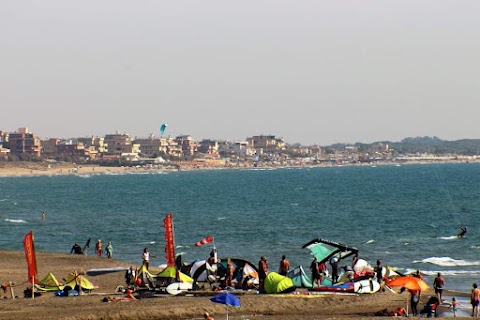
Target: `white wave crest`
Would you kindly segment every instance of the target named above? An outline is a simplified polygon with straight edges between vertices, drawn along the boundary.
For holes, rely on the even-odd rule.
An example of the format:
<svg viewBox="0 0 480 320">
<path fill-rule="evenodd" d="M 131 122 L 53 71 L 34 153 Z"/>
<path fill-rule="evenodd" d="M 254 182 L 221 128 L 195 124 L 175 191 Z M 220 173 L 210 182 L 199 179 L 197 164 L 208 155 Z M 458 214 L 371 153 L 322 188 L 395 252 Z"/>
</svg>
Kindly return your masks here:
<svg viewBox="0 0 480 320">
<path fill-rule="evenodd" d="M 476 245 L 473 245 L 469 248 L 476 249 L 480 249 L 480 246 Z"/>
<path fill-rule="evenodd" d="M 8 218 L 3 221 L 14 223 L 26 223 L 26 221 L 25 220 L 17 219 L 10 219 Z"/>
<path fill-rule="evenodd" d="M 77 177 L 82 178 L 90 178 L 93 176 L 90 174 L 78 174 Z"/>
<path fill-rule="evenodd" d="M 225 220 L 228 218 L 224 217 L 220 217 L 216 220 Z"/>
<path fill-rule="evenodd" d="M 438 239 L 447 240 L 451 240 L 458 239 L 458 236 L 446 236 L 444 237 L 438 237 Z"/>
<path fill-rule="evenodd" d="M 480 261 L 469 261 L 465 260 L 455 259 L 448 257 L 429 257 L 431 258 L 427 258 L 420 261 L 415 261 L 412 263 L 428 263 L 437 265 L 445 267 L 469 266 L 480 266 Z"/>
<path fill-rule="evenodd" d="M 439 272 L 443 275 L 445 276 L 466 275 L 480 275 L 480 270 L 443 270 L 439 271 L 429 270 L 431 271 L 422 270 L 421 273 L 425 275 L 432 276 L 436 276 Z M 415 273 L 417 269 L 406 269 L 406 274 L 408 274 Z"/>
<path fill-rule="evenodd" d="M 0 202 L 6 201 L 8 199 L 4 198 L 6 199 L 0 199 Z"/>
<path fill-rule="evenodd" d="M 364 244 L 371 244 L 377 242 L 373 239 L 371 239 L 369 240 Z"/>
<path fill-rule="evenodd" d="M 155 241 L 150 241 L 149 243 L 151 244 L 155 244 Z"/>
</svg>

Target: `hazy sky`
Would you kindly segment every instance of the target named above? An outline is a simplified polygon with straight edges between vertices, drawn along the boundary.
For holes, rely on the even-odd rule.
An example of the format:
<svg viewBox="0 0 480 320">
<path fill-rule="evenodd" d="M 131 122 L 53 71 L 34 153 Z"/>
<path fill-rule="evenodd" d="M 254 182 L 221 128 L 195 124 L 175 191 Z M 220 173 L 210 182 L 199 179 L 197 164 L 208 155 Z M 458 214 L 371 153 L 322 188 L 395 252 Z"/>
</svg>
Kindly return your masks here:
<svg viewBox="0 0 480 320">
<path fill-rule="evenodd" d="M 158 132 L 161 123 L 168 123 L 167 135 L 189 134 L 198 140 L 206 138 L 215 139 L 243 140 L 248 136 L 267 134 L 283 137 L 287 143 L 318 144 L 369 142 L 384 140 L 398 141 L 410 136 L 437 136 L 443 139 L 480 138 L 480 1 L 442 0 L 407 1 L 327 0 L 304 1 L 300 0 L 210 1 L 44 0 L 32 1 L 0 0 L 0 129 L 12 131 L 25 126 L 42 137 L 102 136 L 119 130 L 138 137 Z"/>
</svg>

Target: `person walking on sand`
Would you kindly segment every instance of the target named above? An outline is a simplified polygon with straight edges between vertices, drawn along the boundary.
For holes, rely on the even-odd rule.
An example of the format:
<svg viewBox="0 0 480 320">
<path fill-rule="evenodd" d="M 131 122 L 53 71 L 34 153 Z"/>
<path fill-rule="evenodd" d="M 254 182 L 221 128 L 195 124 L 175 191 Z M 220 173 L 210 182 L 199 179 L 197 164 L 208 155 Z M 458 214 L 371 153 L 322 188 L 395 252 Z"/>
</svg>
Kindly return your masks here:
<svg viewBox="0 0 480 320">
<path fill-rule="evenodd" d="M 146 268 L 148 271 L 149 267 L 149 263 L 150 257 L 156 258 L 157 257 L 151 254 L 150 254 L 147 247 L 145 247 L 143 252 L 142 254 L 143 264 Z"/>
<path fill-rule="evenodd" d="M 97 256 L 101 257 L 102 255 L 103 249 L 103 245 L 100 239 L 98 239 L 95 247 L 95 252 Z"/>
<path fill-rule="evenodd" d="M 268 270 L 268 262 L 266 257 L 264 256 L 262 256 L 258 264 L 259 276 L 259 291 L 260 293 L 264 293 L 264 282 L 267 276 Z"/>
<path fill-rule="evenodd" d="M 113 257 L 113 247 L 111 242 L 108 242 L 107 246 L 105 250 L 106 256 L 107 254 L 107 258 L 112 259 Z"/>
<path fill-rule="evenodd" d="M 478 317 L 480 316 L 479 312 L 480 308 L 480 290 L 475 282 L 473 285 L 472 293 L 471 291 L 471 297 L 472 313 L 472 317 Z"/>
<path fill-rule="evenodd" d="M 285 255 L 282 255 L 282 258 L 280 262 L 279 270 L 279 274 L 283 276 L 287 276 L 287 274 L 290 269 L 290 264 L 288 260 L 287 260 Z"/>
<path fill-rule="evenodd" d="M 445 285 L 445 279 L 442 277 L 440 272 L 438 272 L 437 275 L 438 276 L 434 279 L 433 286 L 435 290 L 436 295 L 439 301 L 439 303 L 442 303 L 443 299 L 442 301 L 443 286 Z"/>
</svg>

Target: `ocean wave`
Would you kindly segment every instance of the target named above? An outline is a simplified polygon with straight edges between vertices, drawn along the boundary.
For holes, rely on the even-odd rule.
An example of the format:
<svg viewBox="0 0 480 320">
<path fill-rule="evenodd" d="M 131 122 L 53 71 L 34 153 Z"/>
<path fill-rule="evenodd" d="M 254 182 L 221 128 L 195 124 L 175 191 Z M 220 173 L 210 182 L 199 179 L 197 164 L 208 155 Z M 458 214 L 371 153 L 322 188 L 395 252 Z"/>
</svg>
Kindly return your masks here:
<svg viewBox="0 0 480 320">
<path fill-rule="evenodd" d="M 432 270 L 428 271 L 424 270 L 421 270 L 421 273 L 428 276 L 436 276 L 439 272 L 444 276 L 466 275 L 480 275 L 480 270 L 441 270 L 436 271 Z M 406 274 L 415 273 L 417 269 L 406 269 Z"/>
<path fill-rule="evenodd" d="M 6 197 L 5 199 L 0 199 L 0 202 L 7 201 Z"/>
<path fill-rule="evenodd" d="M 458 236 L 454 235 L 455 236 L 450 236 L 438 237 L 437 239 L 447 240 L 451 240 L 458 239 Z"/>
<path fill-rule="evenodd" d="M 469 248 L 476 249 L 480 249 L 480 246 L 478 245 L 473 245 Z"/>
<path fill-rule="evenodd" d="M 455 259 L 448 257 L 432 257 L 417 261 L 413 261 L 413 263 L 428 263 L 446 267 L 468 266 L 478 266 L 480 265 L 480 261 L 469 261 L 465 260 Z"/>
<path fill-rule="evenodd" d="M 186 245 L 178 245 L 177 244 L 176 249 L 181 248 L 190 248 L 190 246 Z"/>
<path fill-rule="evenodd" d="M 217 220 L 225 220 L 228 218 L 224 217 L 221 217 L 217 218 Z"/>
<path fill-rule="evenodd" d="M 26 223 L 26 221 L 25 220 L 17 219 L 10 219 L 8 218 L 3 221 L 14 223 Z"/>
<path fill-rule="evenodd" d="M 364 244 L 371 244 L 377 242 L 373 239 L 371 239 L 369 240 Z"/>
<path fill-rule="evenodd" d="M 82 178 L 90 178 L 93 176 L 90 174 L 78 174 L 77 177 Z"/>
</svg>

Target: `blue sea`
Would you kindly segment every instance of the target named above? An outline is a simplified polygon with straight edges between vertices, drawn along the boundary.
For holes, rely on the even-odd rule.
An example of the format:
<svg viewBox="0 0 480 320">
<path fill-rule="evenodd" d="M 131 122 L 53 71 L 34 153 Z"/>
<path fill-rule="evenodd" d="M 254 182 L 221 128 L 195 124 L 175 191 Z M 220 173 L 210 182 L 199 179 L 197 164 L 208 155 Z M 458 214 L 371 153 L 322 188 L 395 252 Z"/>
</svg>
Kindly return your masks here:
<svg viewBox="0 0 480 320">
<path fill-rule="evenodd" d="M 23 250 L 22 238 L 29 230 L 34 230 L 36 251 L 68 252 L 75 242 L 83 245 L 88 238 L 92 239 L 90 254 L 97 239 L 114 244 L 114 258 L 137 265 L 141 264 L 141 252 L 145 246 L 158 257 L 151 262 L 156 265 L 165 264 L 163 220 L 168 213 L 173 213 L 176 251 L 183 254 L 183 261 L 188 262 L 207 258 L 213 245 L 194 247 L 194 243 L 209 235 L 213 236 L 220 257 L 243 258 L 256 264 L 262 255 L 267 256 L 271 270 L 277 270 L 281 256 L 285 254 L 293 266 L 302 265 L 308 269 L 311 259 L 310 252 L 301 246 L 314 238 L 327 239 L 359 248 L 360 256 L 374 265 L 377 258 L 404 273 L 419 269 L 426 274 L 426 281 L 431 285 L 436 272 L 442 272 L 446 280 L 446 289 L 469 292 L 473 282 L 480 281 L 480 229 L 477 221 L 480 209 L 480 163 L 457 164 L 355 166 L 303 168 L 208 170 L 130 174 L 12 177 L 0 177 L 0 249 Z M 456 237 L 462 225 L 468 226 L 468 232 L 463 240 Z M 46 211 L 46 221 L 41 219 L 41 211 Z M 39 274 L 49 273 L 39 265 Z M 351 264 L 349 259 L 341 264 Z"/>
</svg>

